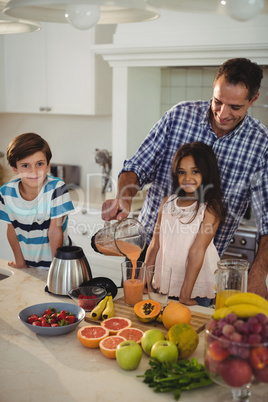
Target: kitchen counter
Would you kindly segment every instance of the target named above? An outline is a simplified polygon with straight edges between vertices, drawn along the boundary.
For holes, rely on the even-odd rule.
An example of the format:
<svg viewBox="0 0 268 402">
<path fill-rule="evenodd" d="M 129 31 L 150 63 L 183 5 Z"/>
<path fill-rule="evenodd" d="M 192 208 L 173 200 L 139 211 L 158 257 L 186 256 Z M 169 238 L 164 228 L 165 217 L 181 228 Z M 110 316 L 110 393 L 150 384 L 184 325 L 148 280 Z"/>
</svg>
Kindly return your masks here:
<svg viewBox="0 0 268 402">
<path fill-rule="evenodd" d="M 19 312 L 27 306 L 44 302 L 56 302 L 63 301 L 74 303 L 70 298 L 63 296 L 56 296 L 45 292 L 47 270 L 30 268 L 17 270 L 8 267 L 5 260 L 0 259 L 0 274 L 4 274 L 8 270 L 12 273 L 10 277 L 0 281 L 1 307 L 0 311 L 1 333 L 0 351 L 1 359 L 1 378 L 0 383 L 1 395 L 0 402 L 43 402 L 47 400 L 54 402 L 108 402 L 116 400 L 122 402 L 147 402 L 153 398 L 154 402 L 169 401 L 175 400 L 171 394 L 156 394 L 136 376 L 143 374 L 148 367 L 148 356 L 143 354 L 142 360 L 137 370 L 128 372 L 121 369 L 115 360 L 111 360 L 104 357 L 99 349 L 88 349 L 81 345 L 76 336 L 77 330 L 62 336 L 50 337 L 40 336 L 30 331 L 18 319 Z M 184 393 L 179 401 L 218 402 L 220 395 L 227 391 L 218 385 L 212 385 L 203 389 Z M 200 339 L 199 346 L 191 357 L 197 357 L 199 361 L 203 361 L 204 331 L 199 335 Z M 258 394 L 263 394 L 263 401 L 267 401 L 267 385 L 261 384 L 258 388 Z M 202 307 L 194 307 L 190 309 L 206 313 L 213 313 L 213 310 Z M 123 295 L 120 288 L 118 296 Z M 88 323 L 79 323 L 80 327 Z"/>
</svg>

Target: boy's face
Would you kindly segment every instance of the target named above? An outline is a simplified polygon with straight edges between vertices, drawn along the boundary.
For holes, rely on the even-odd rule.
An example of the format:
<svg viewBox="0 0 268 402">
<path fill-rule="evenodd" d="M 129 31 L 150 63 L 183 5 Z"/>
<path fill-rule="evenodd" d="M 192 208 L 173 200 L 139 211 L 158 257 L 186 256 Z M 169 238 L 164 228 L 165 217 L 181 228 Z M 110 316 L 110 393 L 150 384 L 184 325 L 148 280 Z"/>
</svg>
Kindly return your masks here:
<svg viewBox="0 0 268 402">
<path fill-rule="evenodd" d="M 50 166 L 47 162 L 46 156 L 44 152 L 39 151 L 25 158 L 18 161 L 17 164 L 17 168 L 13 168 L 13 171 L 20 176 L 23 186 L 30 188 L 39 188 L 42 186 L 48 172 L 49 172 Z"/>
</svg>

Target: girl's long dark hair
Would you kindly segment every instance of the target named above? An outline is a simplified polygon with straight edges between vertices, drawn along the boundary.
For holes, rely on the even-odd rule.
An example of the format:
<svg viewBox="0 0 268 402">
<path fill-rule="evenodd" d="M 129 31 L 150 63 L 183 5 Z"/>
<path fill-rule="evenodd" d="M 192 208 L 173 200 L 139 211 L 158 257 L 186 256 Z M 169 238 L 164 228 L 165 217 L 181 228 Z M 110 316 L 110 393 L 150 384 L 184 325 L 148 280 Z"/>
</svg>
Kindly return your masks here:
<svg viewBox="0 0 268 402">
<path fill-rule="evenodd" d="M 179 185 L 178 178 L 178 170 L 182 159 L 188 156 L 192 156 L 198 169 L 202 176 L 202 184 L 197 191 L 197 212 L 199 208 L 200 202 L 206 202 L 208 210 L 218 217 L 221 222 L 224 222 L 225 216 L 225 211 L 222 200 L 222 196 L 220 176 L 216 157 L 211 147 L 201 142 L 195 142 L 191 143 L 186 143 L 177 150 L 174 156 L 171 166 L 173 193 L 182 198 L 188 196 Z"/>
</svg>

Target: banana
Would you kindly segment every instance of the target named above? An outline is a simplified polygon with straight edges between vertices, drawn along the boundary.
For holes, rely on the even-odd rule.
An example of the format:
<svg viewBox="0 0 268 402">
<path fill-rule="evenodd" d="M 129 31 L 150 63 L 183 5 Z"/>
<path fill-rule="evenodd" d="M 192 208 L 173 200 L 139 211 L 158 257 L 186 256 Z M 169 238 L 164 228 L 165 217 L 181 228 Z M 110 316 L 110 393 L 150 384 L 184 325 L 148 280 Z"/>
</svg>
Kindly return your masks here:
<svg viewBox="0 0 268 402">
<path fill-rule="evenodd" d="M 90 317 L 95 320 L 99 320 L 101 318 L 102 314 L 102 313 L 106 307 L 108 300 L 108 295 L 106 295 L 105 298 L 100 301 L 97 305 L 91 312 Z"/>
<path fill-rule="evenodd" d="M 256 294 L 248 292 L 249 293 L 238 293 L 231 296 L 225 301 L 225 306 L 229 307 L 230 306 L 240 304 L 248 304 L 257 306 L 268 311 L 268 301 L 262 297 Z"/>
<path fill-rule="evenodd" d="M 218 320 L 227 316 L 228 314 L 233 313 L 239 318 L 247 318 L 255 316 L 259 313 L 263 313 L 264 314 L 268 317 L 268 310 L 267 310 L 255 305 L 243 303 L 239 304 L 238 304 L 227 307 L 223 307 L 214 311 L 213 318 L 217 320 Z"/>
<path fill-rule="evenodd" d="M 108 298 L 107 304 L 103 312 L 102 313 L 102 318 L 105 319 L 109 318 L 114 317 L 115 311 L 113 300 L 113 299 L 112 295 L 109 295 Z"/>
<path fill-rule="evenodd" d="M 224 307 L 220 308 L 216 310 L 215 311 L 213 315 L 213 318 L 216 320 L 218 320 L 225 317 L 225 316 L 229 314 L 230 311 L 229 310 L 227 307 Z"/>
</svg>

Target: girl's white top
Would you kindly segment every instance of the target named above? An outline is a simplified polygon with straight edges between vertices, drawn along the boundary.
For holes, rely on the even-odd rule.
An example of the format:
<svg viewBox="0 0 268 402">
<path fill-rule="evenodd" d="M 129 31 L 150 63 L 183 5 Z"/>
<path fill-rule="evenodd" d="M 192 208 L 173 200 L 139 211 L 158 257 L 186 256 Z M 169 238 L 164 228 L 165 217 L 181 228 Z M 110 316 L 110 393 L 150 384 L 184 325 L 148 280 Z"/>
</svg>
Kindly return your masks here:
<svg viewBox="0 0 268 402">
<path fill-rule="evenodd" d="M 160 247 L 156 259 L 155 264 L 166 265 L 172 267 L 172 274 L 169 295 L 179 297 L 185 274 L 189 250 L 194 241 L 204 218 L 204 214 L 206 207 L 206 203 L 201 203 L 198 211 L 193 221 L 189 223 L 192 219 L 195 213 L 197 202 L 188 207 L 177 207 L 177 197 L 173 195 L 168 198 L 163 208 L 160 229 Z M 217 268 L 217 262 L 220 258 L 212 240 L 207 248 L 202 266 L 193 289 L 191 297 L 205 297 L 214 298 L 214 273 Z"/>
</svg>

